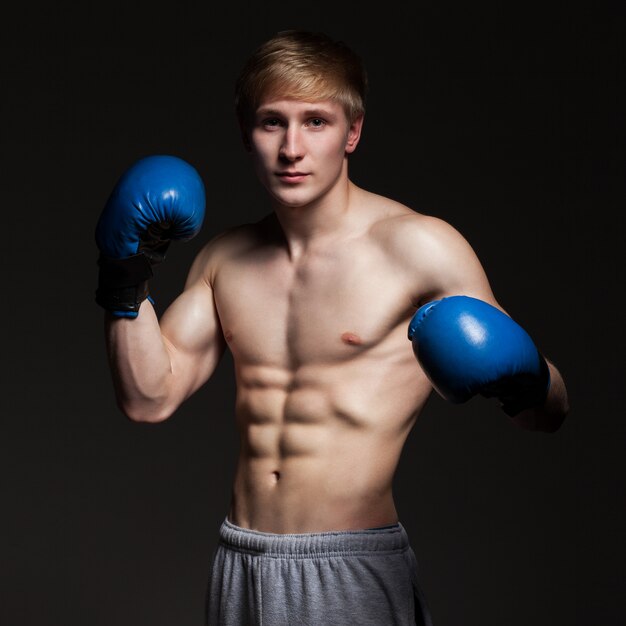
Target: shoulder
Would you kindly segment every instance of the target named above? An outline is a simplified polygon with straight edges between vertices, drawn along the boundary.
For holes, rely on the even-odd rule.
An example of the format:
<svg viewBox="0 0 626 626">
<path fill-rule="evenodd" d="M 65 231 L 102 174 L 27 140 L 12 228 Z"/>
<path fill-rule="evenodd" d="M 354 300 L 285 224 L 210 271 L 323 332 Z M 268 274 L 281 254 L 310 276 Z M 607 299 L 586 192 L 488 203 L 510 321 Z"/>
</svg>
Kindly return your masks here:
<svg viewBox="0 0 626 626">
<path fill-rule="evenodd" d="M 247 253 L 260 247 L 265 240 L 264 235 L 267 217 L 258 222 L 243 224 L 231 227 L 215 235 L 201 248 L 192 265 L 190 272 L 190 281 L 201 276 L 212 284 L 216 273 L 222 265 L 236 258 L 240 258 Z"/>
<path fill-rule="evenodd" d="M 435 258 L 440 261 L 447 256 L 472 252 L 471 247 L 463 235 L 451 224 L 433 215 L 415 210 L 395 201 L 385 198 L 381 198 L 380 205 L 382 209 L 380 216 L 372 225 L 370 233 L 374 240 L 383 247 L 390 256 L 400 259 L 418 258 L 424 261 Z"/>
<path fill-rule="evenodd" d="M 380 204 L 388 209 L 372 225 L 370 232 L 372 239 L 381 250 L 397 276 L 402 276 L 411 287 L 412 298 L 415 303 L 449 295 L 464 293 L 491 300 L 492 296 L 486 275 L 475 251 L 465 237 L 451 223 L 430 214 L 419 212 L 391 200 Z"/>
</svg>

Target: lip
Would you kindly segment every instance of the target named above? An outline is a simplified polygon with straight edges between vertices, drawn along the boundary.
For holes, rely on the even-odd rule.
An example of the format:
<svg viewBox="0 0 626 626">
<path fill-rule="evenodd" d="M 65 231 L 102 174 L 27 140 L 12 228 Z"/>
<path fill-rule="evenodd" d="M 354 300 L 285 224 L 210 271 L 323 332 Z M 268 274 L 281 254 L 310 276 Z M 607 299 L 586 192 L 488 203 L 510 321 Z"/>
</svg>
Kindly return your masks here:
<svg viewBox="0 0 626 626">
<path fill-rule="evenodd" d="M 295 184 L 304 180 L 308 175 L 307 173 L 301 172 L 280 171 L 276 173 L 277 178 L 283 182 Z"/>
</svg>

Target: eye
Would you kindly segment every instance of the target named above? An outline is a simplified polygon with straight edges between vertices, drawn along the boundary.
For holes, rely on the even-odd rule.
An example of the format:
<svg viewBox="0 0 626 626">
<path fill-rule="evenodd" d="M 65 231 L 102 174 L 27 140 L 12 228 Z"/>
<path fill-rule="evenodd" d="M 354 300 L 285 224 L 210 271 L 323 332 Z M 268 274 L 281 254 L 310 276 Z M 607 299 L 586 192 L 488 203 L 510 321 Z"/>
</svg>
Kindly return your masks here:
<svg viewBox="0 0 626 626">
<path fill-rule="evenodd" d="M 281 123 L 279 119 L 275 118 L 267 118 L 262 121 L 262 126 L 266 128 L 270 128 L 270 129 L 279 127 Z"/>
<path fill-rule="evenodd" d="M 324 119 L 320 118 L 311 118 L 306 124 L 314 128 L 321 128 L 326 125 L 326 121 Z"/>
</svg>

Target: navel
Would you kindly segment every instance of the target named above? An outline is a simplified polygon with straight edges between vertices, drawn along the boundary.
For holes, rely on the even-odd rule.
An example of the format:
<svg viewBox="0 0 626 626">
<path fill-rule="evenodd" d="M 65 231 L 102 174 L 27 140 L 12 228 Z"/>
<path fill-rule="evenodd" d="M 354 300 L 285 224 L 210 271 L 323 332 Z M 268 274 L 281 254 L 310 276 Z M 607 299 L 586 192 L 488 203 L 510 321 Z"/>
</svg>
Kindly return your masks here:
<svg viewBox="0 0 626 626">
<path fill-rule="evenodd" d="M 350 345 L 362 345 L 363 341 L 360 336 L 354 333 L 350 332 L 346 332 L 341 335 L 341 339 L 345 344 Z"/>
<path fill-rule="evenodd" d="M 272 479 L 277 483 L 280 479 L 280 472 L 278 471 L 273 471 L 272 474 Z"/>
</svg>

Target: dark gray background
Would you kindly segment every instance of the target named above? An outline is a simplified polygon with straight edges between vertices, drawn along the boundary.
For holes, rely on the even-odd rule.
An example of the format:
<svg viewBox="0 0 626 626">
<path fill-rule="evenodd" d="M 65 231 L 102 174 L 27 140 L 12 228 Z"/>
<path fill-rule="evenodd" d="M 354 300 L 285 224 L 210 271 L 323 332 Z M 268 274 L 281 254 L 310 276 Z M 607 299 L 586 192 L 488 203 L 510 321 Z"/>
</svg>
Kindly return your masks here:
<svg viewBox="0 0 626 626">
<path fill-rule="evenodd" d="M 371 92 L 362 142 L 350 164 L 355 183 L 447 220 L 465 235 L 485 265 L 497 297 L 560 368 L 568 383 L 573 411 L 561 430 L 553 435 L 525 432 L 511 425 L 493 404 L 480 398 L 455 407 L 433 396 L 407 441 L 395 482 L 396 503 L 420 561 L 422 584 L 438 626 L 552 626 L 624 624 L 624 386 L 622 314 L 624 226 L 623 178 L 624 98 L 617 87 L 624 70 L 624 19 L 617 2 L 576 10 L 571 3 L 455 6 L 442 2 L 382 3 L 369 8 L 335 2 L 171 5 L 159 8 L 111 2 L 100 8 L 55 4 L 43 9 L 23 4 L 3 20 L 2 88 L 3 298 L 0 560 L 0 623 L 9 625 L 110 626 L 198 626 L 202 623 L 208 564 L 228 504 L 237 443 L 232 416 L 234 389 L 230 358 L 226 356 L 212 380 L 164 424 L 133 425 L 116 409 L 104 349 L 101 311 L 94 303 L 97 252 L 92 235 L 100 211 L 120 173 L 139 157 L 157 153 L 175 154 L 194 164 L 207 184 L 207 219 L 200 235 L 187 244 L 173 245 L 152 286 L 159 312 L 180 292 L 190 262 L 205 240 L 228 226 L 260 217 L 269 209 L 240 143 L 232 106 L 233 81 L 244 60 L 262 40 L 285 27 L 324 30 L 359 51 L 369 69 Z"/>
</svg>

